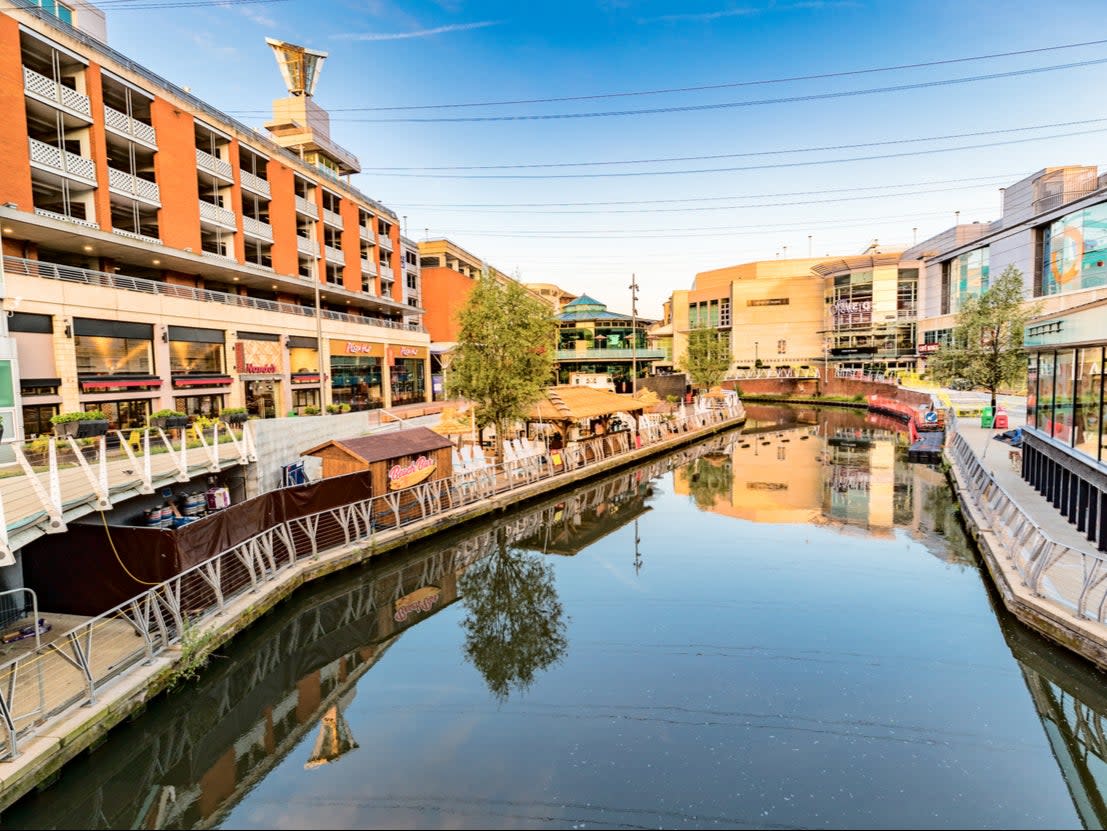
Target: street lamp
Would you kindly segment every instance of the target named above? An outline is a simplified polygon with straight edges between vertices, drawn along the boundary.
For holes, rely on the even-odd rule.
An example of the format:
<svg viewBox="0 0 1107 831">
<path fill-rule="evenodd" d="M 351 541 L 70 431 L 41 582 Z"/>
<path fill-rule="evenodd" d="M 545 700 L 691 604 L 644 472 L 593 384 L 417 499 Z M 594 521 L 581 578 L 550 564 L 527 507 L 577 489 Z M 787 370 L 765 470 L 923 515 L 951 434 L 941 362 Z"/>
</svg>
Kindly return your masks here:
<svg viewBox="0 0 1107 831">
<path fill-rule="evenodd" d="M 636 306 L 638 286 L 635 274 L 632 274 L 632 282 L 629 287 L 631 291 L 632 299 L 632 322 L 631 326 L 632 366 L 631 370 L 632 384 L 632 395 L 636 394 L 637 390 L 637 364 L 636 351 L 637 335 Z"/>
<path fill-rule="evenodd" d="M 759 368 L 759 360 L 758 343 L 756 340 L 754 344 L 755 346 L 755 369 Z"/>
</svg>

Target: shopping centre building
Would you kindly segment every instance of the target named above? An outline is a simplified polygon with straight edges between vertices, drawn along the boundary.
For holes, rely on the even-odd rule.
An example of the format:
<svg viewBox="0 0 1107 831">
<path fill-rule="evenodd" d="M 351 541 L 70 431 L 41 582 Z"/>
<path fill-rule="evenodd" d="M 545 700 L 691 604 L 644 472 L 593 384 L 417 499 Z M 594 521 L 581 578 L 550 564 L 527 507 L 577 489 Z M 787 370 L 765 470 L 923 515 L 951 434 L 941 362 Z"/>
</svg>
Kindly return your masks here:
<svg viewBox="0 0 1107 831">
<path fill-rule="evenodd" d="M 0 346 L 0 399 L 5 439 L 47 432 L 53 413 L 101 408 L 116 428 L 143 426 L 149 413 L 166 407 L 204 415 L 238 405 L 263 418 L 335 403 L 361 410 L 429 399 L 429 337 L 422 328 L 421 285 L 416 245 L 402 238 L 398 215 L 349 184 L 360 162 L 331 138 L 327 113 L 312 98 L 323 53 L 269 40 L 290 95 L 275 102 L 267 133 L 247 127 L 108 47 L 103 14 L 83 1 L 69 5 L 12 0 L 0 14 L 0 228 L 3 240 L 3 287 L 9 337 Z"/>
</svg>

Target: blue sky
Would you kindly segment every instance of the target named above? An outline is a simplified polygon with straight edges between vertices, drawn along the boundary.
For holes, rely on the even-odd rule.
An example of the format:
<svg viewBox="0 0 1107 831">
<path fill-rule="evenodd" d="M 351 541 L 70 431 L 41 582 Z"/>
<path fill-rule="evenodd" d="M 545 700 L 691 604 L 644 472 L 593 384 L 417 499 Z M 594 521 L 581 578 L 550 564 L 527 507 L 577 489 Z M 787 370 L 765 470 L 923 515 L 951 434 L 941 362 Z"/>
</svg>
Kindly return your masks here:
<svg viewBox="0 0 1107 831">
<path fill-rule="evenodd" d="M 284 89 L 266 35 L 328 51 L 315 99 L 332 113 L 332 136 L 360 158 L 364 170 L 353 183 L 406 218 L 411 238 L 447 236 L 486 261 L 529 282 L 553 282 L 574 293 L 587 292 L 620 311 L 630 311 L 630 274 L 638 275 L 640 315 L 655 317 L 672 289 L 689 287 L 695 272 L 756 259 L 860 253 L 875 238 L 886 248 L 913 243 L 960 221 L 990 221 L 999 215 L 999 189 L 1047 165 L 1106 163 L 1107 114 L 1100 91 L 1107 88 L 1107 63 L 960 83 L 933 83 L 1107 58 L 1107 44 L 908 69 L 760 84 L 754 82 L 890 67 L 1065 45 L 1104 38 L 1102 0 L 1074 0 L 1045 8 L 1040 2 L 961 0 L 783 0 L 591 1 L 525 4 L 487 0 L 309 0 L 129 10 L 105 1 L 110 45 L 252 126 L 260 127 Z M 574 97 L 741 83 L 721 89 L 495 106 L 383 110 L 379 108 Z M 731 104 L 713 109 L 587 117 L 451 122 L 410 120 L 575 114 Z M 490 165 L 540 165 L 706 156 L 726 158 L 570 167 L 470 169 Z M 1042 129 L 867 147 L 842 147 L 1030 127 Z M 928 87 L 826 98 L 830 94 L 919 84 Z M 756 105 L 747 102 L 806 96 L 823 98 Z M 780 151 L 826 147 L 843 149 L 790 153 Z"/>
</svg>

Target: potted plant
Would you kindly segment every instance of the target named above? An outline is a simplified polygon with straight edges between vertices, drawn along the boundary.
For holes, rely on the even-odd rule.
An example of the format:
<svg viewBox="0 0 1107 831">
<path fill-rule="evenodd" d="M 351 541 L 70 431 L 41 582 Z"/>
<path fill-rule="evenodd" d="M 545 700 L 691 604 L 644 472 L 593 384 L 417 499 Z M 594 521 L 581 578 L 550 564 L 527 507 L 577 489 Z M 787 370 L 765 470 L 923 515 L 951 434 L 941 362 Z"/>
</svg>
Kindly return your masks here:
<svg viewBox="0 0 1107 831">
<path fill-rule="evenodd" d="M 337 414 L 341 412 L 341 406 L 335 403 L 331 403 L 326 405 L 326 412 L 330 414 Z"/>
<path fill-rule="evenodd" d="M 229 407 L 222 409 L 219 415 L 222 420 L 228 424 L 237 425 L 243 424 L 248 419 L 248 413 L 246 407 Z"/>
<path fill-rule="evenodd" d="M 95 410 L 77 411 L 56 414 L 50 419 L 57 437 L 71 436 L 77 438 L 84 438 L 100 436 L 106 434 L 109 424 L 107 417 L 102 411 Z"/>
<path fill-rule="evenodd" d="M 152 413 L 149 417 L 149 422 L 151 427 L 159 427 L 163 429 L 178 428 L 188 427 L 190 421 L 189 416 L 182 412 L 170 409 L 164 409 Z"/>
<path fill-rule="evenodd" d="M 312 405 L 304 406 L 304 415 L 316 415 L 320 414 L 320 408 L 316 406 Z"/>
</svg>

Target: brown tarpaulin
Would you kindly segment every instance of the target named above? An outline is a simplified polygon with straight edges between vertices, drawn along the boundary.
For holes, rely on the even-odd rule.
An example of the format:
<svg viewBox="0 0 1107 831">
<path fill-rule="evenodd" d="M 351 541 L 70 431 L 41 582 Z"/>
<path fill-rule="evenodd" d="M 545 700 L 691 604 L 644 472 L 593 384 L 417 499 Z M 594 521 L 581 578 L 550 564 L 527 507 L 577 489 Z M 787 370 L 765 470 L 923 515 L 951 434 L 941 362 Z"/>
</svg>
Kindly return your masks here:
<svg viewBox="0 0 1107 831">
<path fill-rule="evenodd" d="M 39 608 L 60 613 L 97 615 L 146 591 L 153 584 L 161 583 L 278 524 L 371 497 L 371 472 L 363 471 L 306 485 L 269 492 L 172 530 L 129 526 L 110 526 L 107 531 L 101 523 L 72 524 L 64 534 L 43 536 L 23 549 L 24 584 L 38 593 Z M 338 524 L 326 519 L 320 523 L 317 534 L 320 539 L 335 539 Z M 310 552 L 310 542 L 302 532 L 294 534 L 298 556 Z M 395 521 L 390 509 L 377 517 L 378 527 L 390 527 Z M 405 508 L 413 497 L 401 500 Z"/>
</svg>

